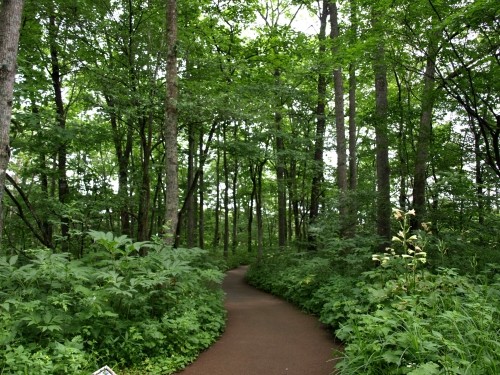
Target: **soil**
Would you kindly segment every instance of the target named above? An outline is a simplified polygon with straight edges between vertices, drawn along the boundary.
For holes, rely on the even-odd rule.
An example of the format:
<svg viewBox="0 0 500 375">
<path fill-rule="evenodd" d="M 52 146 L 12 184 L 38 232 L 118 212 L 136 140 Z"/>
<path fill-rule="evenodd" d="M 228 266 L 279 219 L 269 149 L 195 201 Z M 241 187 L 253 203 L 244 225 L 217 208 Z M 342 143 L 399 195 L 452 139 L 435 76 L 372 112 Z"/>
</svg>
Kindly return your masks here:
<svg viewBox="0 0 500 375">
<path fill-rule="evenodd" d="M 258 290 L 245 283 L 244 278 L 247 267 L 241 267 L 228 272 L 222 286 L 226 294 L 225 306 L 228 312 L 227 329 L 216 343 L 200 355 L 198 359 L 178 375 L 327 375 L 333 373 L 335 365 L 334 353 L 340 346 L 326 329 L 315 317 L 305 314 L 290 304 L 278 298 Z"/>
</svg>

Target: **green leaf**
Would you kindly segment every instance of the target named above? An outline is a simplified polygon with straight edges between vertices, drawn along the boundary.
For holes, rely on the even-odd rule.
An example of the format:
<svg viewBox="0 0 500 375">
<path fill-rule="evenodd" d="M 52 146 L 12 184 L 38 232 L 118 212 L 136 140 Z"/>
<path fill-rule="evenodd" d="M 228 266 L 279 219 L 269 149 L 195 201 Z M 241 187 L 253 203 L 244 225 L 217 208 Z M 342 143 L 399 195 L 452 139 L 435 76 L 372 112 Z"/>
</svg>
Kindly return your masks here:
<svg viewBox="0 0 500 375">
<path fill-rule="evenodd" d="M 439 374 L 440 372 L 439 367 L 436 363 L 432 362 L 428 362 L 422 365 L 421 365 L 407 374 L 412 375 L 428 375 Z"/>
<path fill-rule="evenodd" d="M 13 255 L 15 256 L 10 257 L 9 261 L 9 265 L 12 266 L 16 264 L 18 259 L 18 255 Z"/>
<path fill-rule="evenodd" d="M 382 355 L 383 359 L 388 363 L 392 363 L 395 364 L 399 366 L 401 363 L 402 352 L 400 351 L 388 351 Z"/>
</svg>

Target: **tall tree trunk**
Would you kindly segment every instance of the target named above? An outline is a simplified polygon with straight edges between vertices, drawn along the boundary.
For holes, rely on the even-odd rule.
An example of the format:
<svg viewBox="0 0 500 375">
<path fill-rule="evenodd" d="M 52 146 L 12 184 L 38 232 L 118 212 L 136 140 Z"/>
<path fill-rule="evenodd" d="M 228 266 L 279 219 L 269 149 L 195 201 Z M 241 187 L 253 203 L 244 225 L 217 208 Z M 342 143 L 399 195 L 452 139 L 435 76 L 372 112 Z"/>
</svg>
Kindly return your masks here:
<svg viewBox="0 0 500 375">
<path fill-rule="evenodd" d="M 200 128 L 199 137 L 199 165 L 198 167 L 200 172 L 199 175 L 199 184 L 198 188 L 199 198 L 199 210 L 198 219 L 199 231 L 198 238 L 199 242 L 198 246 L 203 250 L 205 246 L 204 240 L 205 236 L 204 225 L 205 227 L 204 208 L 204 169 L 203 171 L 204 165 L 203 140 L 203 132 Z"/>
<path fill-rule="evenodd" d="M 357 132 L 356 111 L 357 113 L 356 100 L 357 81 L 356 72 L 356 64 L 352 61 L 349 65 L 349 161 L 349 190 L 351 194 L 349 202 L 349 222 L 347 235 L 350 237 L 354 237 L 356 232 L 357 222 L 357 202 L 354 194 L 357 189 L 358 180 L 357 161 Z M 350 20 L 351 24 L 350 29 L 350 41 L 353 46 L 357 41 L 358 26 L 358 15 L 357 0 L 350 0 Z"/>
<path fill-rule="evenodd" d="M 252 235 L 253 224 L 253 220 L 254 214 L 253 216 L 254 201 L 256 198 L 257 186 L 256 181 L 256 169 L 252 163 L 250 166 L 250 176 L 252 183 L 252 190 L 250 195 L 249 202 L 247 228 L 247 250 L 249 253 L 252 252 L 253 234 Z"/>
<path fill-rule="evenodd" d="M 167 29 L 167 64 L 166 71 L 167 77 L 166 88 L 167 94 L 165 106 L 165 123 L 164 127 L 166 154 L 165 162 L 166 180 L 166 201 L 165 222 L 169 229 L 165 239 L 166 243 L 170 245 L 175 244 L 178 224 L 178 209 L 179 203 L 178 188 L 178 162 L 177 139 L 177 103 L 178 97 L 177 74 L 177 0 L 167 0 L 167 11 L 166 15 Z"/>
<path fill-rule="evenodd" d="M 187 244 L 188 248 L 194 247 L 196 243 L 196 212 L 195 208 L 196 194 L 192 194 L 186 198 L 186 217 L 187 227 L 186 225 L 187 233 Z M 195 165 L 196 142 L 195 127 L 191 121 L 188 125 L 188 157 L 187 186 L 190 187 L 194 183 Z"/>
<path fill-rule="evenodd" d="M 438 50 L 438 35 L 435 31 L 431 36 L 427 50 L 427 56 L 426 67 L 424 75 L 424 85 L 422 94 L 420 124 L 415 164 L 413 198 L 413 207 L 416 213 L 415 218 L 412 223 L 413 229 L 419 229 L 422 222 L 425 218 L 426 214 L 426 201 L 425 196 L 426 188 L 427 170 L 432 132 L 432 115 L 435 99 L 435 84 L 436 62 Z"/>
<path fill-rule="evenodd" d="M 374 31 L 380 39 L 377 44 L 373 56 L 374 61 L 375 89 L 375 114 L 376 160 L 377 184 L 377 212 L 376 216 L 377 234 L 382 238 L 382 242 L 380 246 L 382 250 L 390 243 L 391 234 L 390 217 L 391 219 L 390 185 L 389 151 L 388 128 L 388 99 L 387 68 L 385 58 L 385 47 L 383 39 L 383 25 L 380 19 L 380 10 L 373 10 L 372 17 L 372 26 Z"/>
<path fill-rule="evenodd" d="M 341 66 L 333 70 L 335 110 L 337 154 L 337 184 L 340 194 L 339 204 L 340 224 L 340 236 L 345 237 L 348 229 L 347 225 L 349 224 L 348 216 L 347 193 L 348 186 L 347 173 L 347 157 L 345 133 L 344 98 L 343 76 Z M 338 57 L 339 51 L 338 43 L 339 37 L 338 12 L 336 1 L 329 3 L 331 30 L 330 37 L 332 41 L 332 52 L 334 57 Z"/>
<path fill-rule="evenodd" d="M 328 0 L 323 0 L 322 9 L 320 16 L 320 30 L 318 35 L 319 45 L 319 49 L 318 53 L 320 63 L 318 76 L 317 91 L 316 120 L 316 128 L 314 150 L 314 160 L 312 181 L 309 216 L 309 223 L 313 224 L 319 213 L 320 200 L 322 193 L 323 173 L 324 167 L 323 163 L 324 141 L 324 137 L 326 125 L 326 101 L 327 79 L 325 71 L 326 69 L 324 61 L 326 56 L 326 31 L 328 15 L 329 11 Z M 315 238 L 311 236 L 309 239 L 310 243 L 309 245 L 311 249 L 315 249 Z"/>
<path fill-rule="evenodd" d="M 7 168 L 10 156 L 9 139 L 12 109 L 13 93 L 16 70 L 17 55 L 21 22 L 23 4 L 23 0 L 3 0 L 0 4 L 0 251 L 1 249 L 4 221 L 2 200 L 3 199 L 6 175 Z"/>
<path fill-rule="evenodd" d="M 476 130 L 474 133 L 475 162 L 475 174 L 476 190 L 476 194 L 478 214 L 478 221 L 480 225 L 484 225 L 485 221 L 484 204 L 484 196 L 483 183 L 484 183 L 482 171 L 482 161 L 480 157 L 480 148 L 481 136 L 480 132 Z M 474 121 L 471 118 L 470 121 Z"/>
<path fill-rule="evenodd" d="M 289 174 L 290 184 L 290 193 L 291 208 L 293 216 L 293 232 L 295 237 L 295 241 L 299 241 L 301 238 L 301 222 L 299 206 L 299 198 L 297 182 L 297 162 L 294 158 L 290 164 L 290 170 Z"/>
<path fill-rule="evenodd" d="M 264 237 L 263 218 L 263 210 L 262 212 L 263 204 L 262 185 L 263 175 L 263 171 L 266 160 L 258 162 L 257 166 L 256 175 L 256 212 L 257 230 L 257 234 L 258 260 L 262 260 L 263 250 L 263 241 Z"/>
<path fill-rule="evenodd" d="M 224 181 L 224 194 L 223 198 L 224 206 L 224 228 L 223 247 L 223 251 L 224 257 L 228 258 L 229 252 L 229 224 L 230 226 L 229 217 L 229 168 L 227 152 L 227 127 L 229 123 L 225 122 L 223 128 L 223 142 L 224 146 L 223 151 L 223 159 Z"/>
<path fill-rule="evenodd" d="M 112 96 L 105 94 L 104 95 L 109 112 L 110 120 L 116 157 L 118 162 L 118 193 L 120 212 L 120 221 L 121 233 L 130 236 L 132 236 L 130 224 L 130 219 L 128 199 L 129 192 L 128 179 L 129 173 L 128 171 L 133 142 L 133 128 L 129 123 L 125 136 L 125 143 L 123 146 L 123 135 L 118 124 L 118 117 L 116 111 L 115 101 Z"/>
<path fill-rule="evenodd" d="M 148 227 L 149 223 L 150 201 L 151 189 L 150 166 L 152 142 L 152 113 L 148 118 L 141 119 L 140 130 L 141 148 L 142 152 L 141 169 L 141 182 L 139 194 L 138 226 L 137 238 L 139 242 L 148 240 L 148 234 L 149 232 Z M 145 248 L 141 250 L 141 254 L 145 256 Z"/>
<path fill-rule="evenodd" d="M 398 202 L 399 200 L 399 209 L 406 211 L 407 191 L 406 183 L 407 177 L 406 136 L 406 129 L 407 125 L 405 119 L 403 100 L 402 97 L 403 91 L 400 79 L 398 73 L 394 71 L 396 82 L 398 89 L 399 128 L 398 133 L 398 147 L 399 169 L 400 188 Z"/>
<path fill-rule="evenodd" d="M 215 221 L 214 228 L 214 233 L 212 246 L 214 250 L 219 246 L 220 238 L 220 147 L 217 147 L 216 154 L 216 174 L 215 179 L 216 179 L 215 183 L 216 187 L 216 199 L 214 211 L 214 217 Z M 218 142 L 219 140 L 219 134 L 217 134 Z M 220 142 L 217 143 L 220 145 Z"/>
<path fill-rule="evenodd" d="M 235 254 L 238 243 L 238 238 L 237 234 L 238 222 L 239 215 L 238 214 L 239 210 L 239 206 L 237 198 L 238 185 L 239 165 L 240 161 L 237 154 L 233 156 L 233 164 L 232 187 L 231 185 L 232 195 L 233 210 L 232 219 L 232 238 L 231 249 L 233 254 Z M 233 138 L 235 142 L 237 139 L 237 135 L 238 127 L 236 123 L 233 129 Z"/>
<path fill-rule="evenodd" d="M 282 124 L 282 112 L 281 93 L 277 92 L 277 106 L 275 110 L 275 114 L 274 119 L 276 135 L 275 134 L 276 148 L 276 172 L 277 180 L 278 202 L 278 245 L 280 249 L 284 249 L 287 241 L 287 221 L 286 210 L 287 206 L 286 199 L 286 172 L 284 156 L 285 147 Z M 278 68 L 274 70 L 275 83 L 279 91 L 280 88 L 280 79 L 281 73 Z"/>
<path fill-rule="evenodd" d="M 45 151 L 42 150 L 39 155 L 40 182 L 40 186 L 43 198 L 43 202 L 49 202 L 50 198 L 49 185 L 49 181 L 47 173 L 48 168 L 47 165 L 47 157 Z M 50 215 L 42 214 L 43 217 L 40 218 L 40 228 L 44 242 L 48 248 L 53 248 L 53 226 L 50 220 Z M 37 126 L 41 126 L 40 121 L 39 113 L 39 109 L 34 98 L 31 98 L 31 104 L 32 114 L 36 119 Z"/>
<path fill-rule="evenodd" d="M 324 61 L 326 58 L 326 30 L 329 11 L 329 0 L 323 0 L 320 16 L 320 30 L 318 35 L 319 47 L 318 54 L 320 60 L 317 87 L 316 126 L 312 174 L 312 179 L 309 214 L 309 224 L 313 225 L 319 214 L 320 199 L 323 193 L 323 184 L 324 162 L 323 158 L 324 148 L 324 138 L 326 126 L 326 95 L 327 85 L 326 66 Z M 317 250 L 316 237 L 310 232 L 308 236 L 308 246 L 309 250 Z"/>
<path fill-rule="evenodd" d="M 51 74 L 52 84 L 54 91 L 54 101 L 57 118 L 57 123 L 60 129 L 61 134 L 65 134 L 66 128 L 66 108 L 65 110 L 62 94 L 62 77 L 60 69 L 60 65 L 57 38 L 58 27 L 56 24 L 56 15 L 52 13 L 49 17 L 49 44 L 51 60 Z M 57 153 L 58 185 L 58 195 L 59 201 L 63 206 L 68 203 L 69 195 L 69 187 L 67 177 L 67 150 L 68 144 L 64 136 L 59 142 Z M 61 249 L 62 252 L 67 252 L 69 244 L 69 218 L 63 214 L 61 216 L 61 238 L 62 236 Z"/>
</svg>

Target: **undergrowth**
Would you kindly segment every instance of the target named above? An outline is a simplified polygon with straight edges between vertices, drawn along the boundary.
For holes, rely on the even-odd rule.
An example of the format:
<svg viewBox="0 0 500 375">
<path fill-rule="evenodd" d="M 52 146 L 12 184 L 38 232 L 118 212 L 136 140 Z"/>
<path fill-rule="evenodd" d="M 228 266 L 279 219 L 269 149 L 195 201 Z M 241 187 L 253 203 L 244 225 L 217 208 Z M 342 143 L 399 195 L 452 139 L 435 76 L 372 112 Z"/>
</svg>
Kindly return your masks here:
<svg viewBox="0 0 500 375">
<path fill-rule="evenodd" d="M 408 217 L 415 213 L 395 211 L 398 226 L 397 233 L 393 238 L 394 247 L 387 249 L 386 253 L 372 255 L 364 240 L 358 248 L 354 241 L 348 243 L 349 249 L 342 247 L 315 253 L 270 253 L 260 262 L 253 265 L 247 276 L 250 283 L 269 292 L 283 297 L 304 309 L 319 316 L 320 320 L 330 326 L 345 345 L 344 352 L 334 354 L 342 359 L 337 364 L 338 374 L 398 374 L 427 375 L 440 374 L 495 375 L 500 373 L 500 278 L 497 264 L 489 264 L 483 271 L 464 275 L 455 268 L 438 267 L 434 269 L 427 265 L 429 227 L 423 232 L 410 233 Z M 366 268 L 366 257 L 373 259 L 378 266 Z"/>
<path fill-rule="evenodd" d="M 225 325 L 225 316 L 220 285 L 224 274 L 209 261 L 207 252 L 199 249 L 170 249 L 159 243 L 146 242 L 134 243 L 126 236 L 116 237 L 110 233 L 90 232 L 96 243 L 83 259 L 71 260 L 69 254 L 57 254 L 43 249 L 30 251 L 27 259 L 16 256 L 0 257 L 0 373 L 5 374 L 80 374 L 89 373 L 106 364 L 124 374 L 140 373 L 157 374 L 169 374 L 193 360 L 200 351 L 207 347 L 219 336 Z M 137 256 L 140 248 L 149 250 L 146 256 Z"/>
</svg>

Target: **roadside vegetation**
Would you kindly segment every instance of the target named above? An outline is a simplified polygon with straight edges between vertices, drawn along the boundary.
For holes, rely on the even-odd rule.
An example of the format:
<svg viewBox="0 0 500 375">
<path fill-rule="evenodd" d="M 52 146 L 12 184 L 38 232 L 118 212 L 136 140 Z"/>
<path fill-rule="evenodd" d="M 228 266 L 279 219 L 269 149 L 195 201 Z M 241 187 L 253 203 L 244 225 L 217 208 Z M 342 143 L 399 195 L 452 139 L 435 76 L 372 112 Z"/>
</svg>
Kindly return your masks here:
<svg viewBox="0 0 500 375">
<path fill-rule="evenodd" d="M 470 262 L 464 262 L 460 268 L 452 266 L 446 253 L 448 245 L 434 239 L 429 226 L 424 226 L 426 230 L 411 233 L 409 223 L 414 213 L 395 210 L 394 215 L 397 221 L 396 234 L 392 239 L 392 247 L 385 253 L 372 255 L 371 242 L 363 237 L 334 244 L 316 253 L 270 253 L 249 270 L 248 279 L 251 284 L 291 301 L 307 311 L 318 315 L 321 321 L 328 325 L 345 345 L 344 352 L 333 354 L 341 359 L 338 365 L 339 374 L 407 374 L 418 375 L 445 374 L 494 375 L 500 373 L 500 278 L 498 263 L 478 264 L 478 257 L 470 254 L 461 254 Z"/>
<path fill-rule="evenodd" d="M 134 242 L 125 236 L 116 237 L 110 233 L 90 232 L 95 243 L 81 259 L 73 260 L 68 254 L 54 253 L 47 250 L 31 250 L 23 256 L 4 256 L 0 258 L 0 374 L 33 374 L 42 375 L 91 373 L 104 365 L 108 365 L 122 374 L 169 374 L 190 362 L 219 336 L 225 325 L 225 313 L 222 302 L 223 296 L 220 286 L 223 276 L 222 271 L 210 260 L 206 251 L 198 249 L 172 249 L 159 242 Z M 121 372 L 126 367 L 128 372 Z"/>
</svg>

